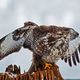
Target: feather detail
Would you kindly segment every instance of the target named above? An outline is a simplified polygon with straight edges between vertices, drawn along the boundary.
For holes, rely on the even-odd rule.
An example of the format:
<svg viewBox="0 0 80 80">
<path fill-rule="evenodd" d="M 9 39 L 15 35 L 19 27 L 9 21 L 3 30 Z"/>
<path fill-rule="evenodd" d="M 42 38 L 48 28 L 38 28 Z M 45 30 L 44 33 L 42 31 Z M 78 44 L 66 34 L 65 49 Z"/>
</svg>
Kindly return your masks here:
<svg viewBox="0 0 80 80">
<path fill-rule="evenodd" d="M 68 57 L 68 62 L 70 67 L 72 67 L 71 57 L 69 55 Z"/>
<path fill-rule="evenodd" d="M 75 57 L 75 54 L 72 54 L 72 58 L 74 66 L 75 65 L 77 65 Z"/>
<path fill-rule="evenodd" d="M 76 49 L 74 53 L 75 55 L 75 57 L 78 63 L 80 63 L 79 57 L 77 49 Z"/>
<path fill-rule="evenodd" d="M 78 47 L 79 52 L 80 54 L 80 43 Z"/>
<path fill-rule="evenodd" d="M 14 52 L 18 52 L 21 48 L 22 47 L 25 40 L 24 36 L 23 38 L 18 40 L 19 41 L 14 41 L 12 37 L 14 35 L 11 33 L 9 34 L 0 40 L 0 59 L 1 59 Z"/>
<path fill-rule="evenodd" d="M 67 57 L 65 57 L 64 60 L 67 64 Z"/>
</svg>

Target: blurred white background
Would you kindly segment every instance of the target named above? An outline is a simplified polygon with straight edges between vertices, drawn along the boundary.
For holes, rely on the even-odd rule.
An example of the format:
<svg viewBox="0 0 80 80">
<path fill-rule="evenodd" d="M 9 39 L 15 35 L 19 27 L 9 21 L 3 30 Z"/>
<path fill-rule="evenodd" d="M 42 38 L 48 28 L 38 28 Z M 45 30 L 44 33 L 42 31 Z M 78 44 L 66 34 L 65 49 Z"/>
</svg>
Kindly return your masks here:
<svg viewBox="0 0 80 80">
<path fill-rule="evenodd" d="M 72 27 L 73 28 L 80 33 L 80 0 L 0 0 L 0 38 L 11 32 L 17 28 L 23 26 L 23 23 L 27 21 L 32 21 L 39 25 L 40 24 L 44 24 L 48 25 L 52 24 L 56 25 Z M 5 70 L 5 69 L 8 65 L 12 64 L 16 64 L 21 66 L 22 72 L 25 70 L 27 71 L 30 66 L 32 58 L 32 54 L 29 50 L 25 49 L 22 48 L 20 52 L 16 53 L 13 54 L 7 57 L 0 61 L 0 72 L 6 71 Z M 58 64 L 60 68 L 61 73 L 64 78 L 68 78 L 77 79 L 75 78 L 79 79 L 80 77 L 80 64 L 78 64 L 78 66 L 69 67 L 68 64 L 64 63 L 65 62 L 60 60 L 58 63 Z"/>
</svg>

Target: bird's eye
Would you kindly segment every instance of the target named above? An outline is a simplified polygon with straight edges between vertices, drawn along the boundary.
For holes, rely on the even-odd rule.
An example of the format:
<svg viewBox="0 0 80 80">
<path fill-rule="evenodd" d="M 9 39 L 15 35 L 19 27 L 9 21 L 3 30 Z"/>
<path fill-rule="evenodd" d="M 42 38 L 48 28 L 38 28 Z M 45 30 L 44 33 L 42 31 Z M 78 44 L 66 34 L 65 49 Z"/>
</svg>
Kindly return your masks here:
<svg viewBox="0 0 80 80">
<path fill-rule="evenodd" d="M 18 29 L 13 32 L 14 35 L 19 33 L 21 31 Z"/>
<path fill-rule="evenodd" d="M 14 40 L 16 41 L 20 39 L 20 36 L 18 35 L 13 35 L 13 40 Z"/>
<path fill-rule="evenodd" d="M 13 40 L 15 40 L 15 41 L 19 40 L 20 36 L 19 34 L 20 32 L 17 28 L 17 30 L 13 32 Z"/>
<path fill-rule="evenodd" d="M 17 28 L 16 33 L 19 33 L 20 31 L 20 29 L 18 29 Z"/>
</svg>

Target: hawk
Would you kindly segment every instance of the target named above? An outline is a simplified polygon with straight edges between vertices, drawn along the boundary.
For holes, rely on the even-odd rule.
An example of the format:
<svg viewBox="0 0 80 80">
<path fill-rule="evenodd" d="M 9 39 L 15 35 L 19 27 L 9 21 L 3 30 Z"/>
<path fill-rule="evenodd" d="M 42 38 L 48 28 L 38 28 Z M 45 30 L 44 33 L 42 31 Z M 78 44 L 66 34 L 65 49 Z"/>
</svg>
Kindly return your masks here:
<svg viewBox="0 0 80 80">
<path fill-rule="evenodd" d="M 38 26 L 38 25 L 32 22 L 26 22 L 23 27 L 19 28 L 14 31 L 10 33 L 4 37 L 0 39 L 0 60 L 7 56 L 8 55 L 13 53 L 14 52 L 18 52 L 21 48 L 22 47 L 27 48 L 31 51 L 33 52 L 33 60 L 32 64 L 30 68 L 30 70 L 34 68 L 34 66 L 39 66 L 40 64 L 40 63 L 44 62 L 45 66 L 46 67 L 44 68 L 49 67 L 49 65 L 54 64 L 60 59 L 64 60 L 67 64 L 68 62 L 71 67 L 73 62 L 74 65 L 77 65 L 77 63 L 80 63 L 79 57 L 80 49 L 80 40 L 79 33 L 75 31 L 75 30 L 71 28 L 63 27 L 52 25 L 49 26 L 43 25 Z"/>
</svg>

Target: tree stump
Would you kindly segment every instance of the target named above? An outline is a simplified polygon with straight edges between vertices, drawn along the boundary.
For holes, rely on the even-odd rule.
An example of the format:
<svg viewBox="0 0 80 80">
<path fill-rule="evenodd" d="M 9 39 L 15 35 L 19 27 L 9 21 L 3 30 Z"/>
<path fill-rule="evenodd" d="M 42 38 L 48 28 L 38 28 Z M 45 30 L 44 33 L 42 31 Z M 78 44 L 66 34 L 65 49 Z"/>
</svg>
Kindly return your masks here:
<svg viewBox="0 0 80 80">
<path fill-rule="evenodd" d="M 6 68 L 6 72 L 5 73 L 0 73 L 0 80 L 63 80 L 63 79 L 59 71 L 59 67 L 57 65 L 52 66 L 51 69 L 46 69 L 46 70 L 38 70 L 31 73 L 28 72 L 24 72 L 23 74 L 20 73 L 21 70 L 20 70 L 20 67 L 17 67 L 17 66 L 15 67 L 16 69 L 13 69 L 13 66 L 11 65 Z M 15 74 L 18 75 L 15 77 L 15 76 L 12 76 L 12 75 L 10 76 L 10 74 L 7 73 L 10 73 L 11 70 L 11 73 L 13 73 L 14 74 L 13 72 L 16 72 Z M 12 66 L 12 67 L 11 66 Z M 12 70 L 11 69 L 12 69 Z M 17 72 L 16 72 L 17 71 Z"/>
</svg>

